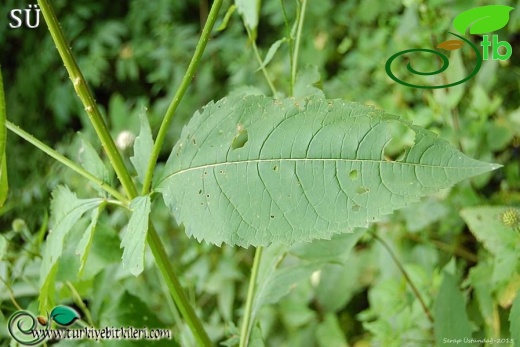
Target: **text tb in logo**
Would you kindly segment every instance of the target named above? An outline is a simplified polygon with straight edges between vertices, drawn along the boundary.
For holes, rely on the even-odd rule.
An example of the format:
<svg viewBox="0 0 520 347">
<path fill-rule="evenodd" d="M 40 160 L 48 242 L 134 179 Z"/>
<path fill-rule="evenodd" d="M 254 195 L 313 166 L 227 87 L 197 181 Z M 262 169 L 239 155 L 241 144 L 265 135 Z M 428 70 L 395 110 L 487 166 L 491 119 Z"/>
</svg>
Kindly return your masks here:
<svg viewBox="0 0 520 347">
<path fill-rule="evenodd" d="M 483 60 L 489 60 L 489 54 L 488 49 L 491 45 L 492 51 L 492 60 L 500 60 L 504 61 L 510 58 L 512 54 L 512 46 L 508 42 L 504 41 L 499 41 L 497 35 L 492 35 L 492 41 L 489 40 L 489 35 L 484 35 L 481 44 L 483 48 Z M 501 54 L 499 50 L 501 46 L 505 48 L 505 53 Z"/>
</svg>

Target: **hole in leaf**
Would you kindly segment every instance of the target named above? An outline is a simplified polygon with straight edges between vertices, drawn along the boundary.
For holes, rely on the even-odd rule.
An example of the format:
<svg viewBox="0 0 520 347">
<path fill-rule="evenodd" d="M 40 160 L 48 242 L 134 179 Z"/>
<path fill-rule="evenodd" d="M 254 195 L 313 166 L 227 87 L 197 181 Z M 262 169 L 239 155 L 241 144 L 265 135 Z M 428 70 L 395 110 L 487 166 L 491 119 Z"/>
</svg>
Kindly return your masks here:
<svg viewBox="0 0 520 347">
<path fill-rule="evenodd" d="M 202 194 L 202 190 L 203 189 L 199 190 L 199 194 Z"/>
<path fill-rule="evenodd" d="M 269 216 L 272 218 L 274 218 L 274 215 Z"/>
<path fill-rule="evenodd" d="M 273 171 L 278 171 L 278 166 L 275 165 L 273 168 Z"/>
<path fill-rule="evenodd" d="M 361 186 L 357 188 L 356 191 L 357 194 L 363 194 L 369 191 L 369 189 L 365 187 Z"/>
<path fill-rule="evenodd" d="M 349 174 L 349 178 L 352 180 L 357 180 L 358 178 L 358 171 L 356 169 L 352 169 L 354 170 L 351 170 Z"/>
<path fill-rule="evenodd" d="M 231 144 L 231 147 L 233 150 L 241 148 L 247 143 L 248 139 L 248 131 L 240 127 L 236 127 L 239 128 L 236 136 L 234 138 Z"/>
<path fill-rule="evenodd" d="M 209 198 L 210 196 L 210 194 L 207 194 L 206 197 Z"/>
</svg>

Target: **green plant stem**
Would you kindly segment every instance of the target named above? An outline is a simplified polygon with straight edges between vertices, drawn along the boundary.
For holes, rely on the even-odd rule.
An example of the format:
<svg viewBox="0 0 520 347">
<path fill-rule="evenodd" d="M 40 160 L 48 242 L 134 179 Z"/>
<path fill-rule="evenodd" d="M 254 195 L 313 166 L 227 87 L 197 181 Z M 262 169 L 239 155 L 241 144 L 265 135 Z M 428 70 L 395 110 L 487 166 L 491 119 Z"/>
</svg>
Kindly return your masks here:
<svg viewBox="0 0 520 347">
<path fill-rule="evenodd" d="M 187 70 L 173 98 L 171 103 L 168 108 L 162 122 L 149 160 L 145 177 L 143 182 L 142 193 L 143 195 L 149 192 L 157 159 L 167 134 L 168 128 L 181 101 L 181 100 L 188 88 L 190 83 L 194 76 L 208 41 L 213 28 L 218 16 L 223 0 L 215 0 L 211 7 L 210 11 L 194 53 Z"/>
<path fill-rule="evenodd" d="M 173 298 L 186 322 L 191 329 L 198 343 L 198 346 L 207 347 L 212 346 L 211 341 L 192 307 L 189 303 L 189 301 L 183 288 L 173 270 L 163 245 L 152 223 L 150 221 L 148 230 L 147 239 L 148 242 L 160 271 L 163 276 Z"/>
<path fill-rule="evenodd" d="M 64 62 L 75 89 L 79 96 L 85 108 L 112 165 L 130 199 L 137 197 L 137 190 L 117 148 L 97 107 L 79 68 L 66 41 L 56 16 L 48 0 L 37 0 L 61 57 Z M 164 276 L 173 298 L 192 331 L 200 346 L 211 346 L 211 342 L 188 300 L 173 270 L 158 234 L 150 222 L 147 235 L 147 239 L 157 265 Z M 166 134 L 166 129 L 180 100 L 187 88 L 197 66 L 223 0 L 215 0 L 207 22 L 193 58 L 181 86 L 177 92 L 164 120 L 154 147 L 154 155 L 151 159 L 147 175 L 149 180 L 148 187 L 150 183 L 155 163 Z M 147 193 L 149 188 L 142 190 Z"/>
<path fill-rule="evenodd" d="M 103 181 L 84 169 L 83 168 L 45 144 L 9 121 L 6 121 L 6 127 L 11 131 L 36 147 L 40 150 L 64 165 L 90 181 L 97 186 L 105 191 L 124 204 L 128 205 L 128 200 L 119 192 Z"/>
<path fill-rule="evenodd" d="M 250 42 L 251 42 L 254 54 L 257 61 L 269 87 L 274 98 L 277 94 L 277 91 L 270 77 L 266 68 L 263 63 L 259 53 L 258 48 L 256 44 L 256 41 L 253 36 L 250 30 L 244 22 L 244 25 Z"/>
<path fill-rule="evenodd" d="M 296 78 L 298 61 L 300 45 L 302 33 L 305 14 L 307 2 L 307 0 L 301 0 L 300 11 L 297 18 L 298 22 L 297 31 L 295 42 L 294 53 L 292 58 L 291 69 L 291 95 L 293 95 L 294 87 L 296 82 Z"/>
<path fill-rule="evenodd" d="M 112 165 L 120 182 L 130 198 L 132 198 L 137 195 L 137 190 L 110 133 L 90 91 L 83 75 L 80 70 L 68 44 L 53 9 L 48 0 L 38 0 L 38 3 L 58 51 L 72 81 L 74 88 L 82 103 Z"/>
<path fill-rule="evenodd" d="M 419 301 L 429 321 L 433 324 L 434 320 L 432 315 L 420 293 L 408 274 L 395 254 L 387 243 L 374 232 L 371 232 L 371 234 L 376 240 L 382 244 L 384 248 L 388 251 L 393 260 L 408 283 L 414 294 Z"/>
<path fill-rule="evenodd" d="M 240 343 L 239 347 L 245 347 L 248 345 L 250 333 L 252 325 L 252 320 L 251 322 L 254 297 L 256 289 L 258 275 L 263 251 L 263 247 L 260 246 L 256 248 L 253 264 L 249 285 L 246 303 L 243 320 L 241 328 Z"/>
<path fill-rule="evenodd" d="M 82 311 L 85 315 L 86 320 L 90 327 L 95 327 L 91 314 L 80 295 L 76 289 L 70 281 L 66 281 L 65 283 L 66 285 L 69 289 L 72 295 L 74 302 Z"/>
</svg>

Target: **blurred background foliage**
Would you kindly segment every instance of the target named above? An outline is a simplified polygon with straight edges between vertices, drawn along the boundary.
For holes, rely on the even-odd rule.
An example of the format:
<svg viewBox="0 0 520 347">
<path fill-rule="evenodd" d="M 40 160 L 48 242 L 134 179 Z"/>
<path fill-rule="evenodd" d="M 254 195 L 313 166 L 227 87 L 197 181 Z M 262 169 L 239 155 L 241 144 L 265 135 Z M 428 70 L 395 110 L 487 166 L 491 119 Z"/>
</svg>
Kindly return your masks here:
<svg viewBox="0 0 520 347">
<path fill-rule="evenodd" d="M 504 211 L 520 211 L 520 3 L 512 0 L 461 2 L 445 0 L 336 1 L 309 1 L 304 24 L 298 82 L 302 95 L 318 87 L 329 97 L 369 103 L 434 131 L 472 157 L 505 165 L 502 169 L 460 184 L 393 214 L 356 237 L 360 240 L 349 254 L 349 245 L 325 259 L 293 250 L 280 260 L 276 273 L 269 278 L 276 292 L 259 311 L 259 324 L 252 336 L 273 346 L 433 346 L 431 325 L 387 249 L 373 235 L 390 245 L 432 311 L 446 273 L 456 278 L 455 292 L 463 297 L 474 337 L 510 337 L 508 313 L 520 287 L 518 221 L 514 225 L 503 224 Z M 155 131 L 189 63 L 211 3 L 207 0 L 56 1 L 52 2 L 76 57 L 126 158 L 132 156 L 130 142 L 140 129 L 138 115 L 145 111 Z M 102 216 L 87 268 L 80 277 L 74 249 L 89 221 L 78 224 L 67 240 L 69 256 L 62 258 L 56 288 L 56 303 L 75 306 L 97 326 L 145 325 L 172 328 L 180 345 L 196 345 L 180 318 L 149 255 L 147 271 L 137 279 L 120 268 L 119 230 L 124 230 L 128 215 L 115 208 Z M 4 0 L 0 8 L 0 62 L 4 76 L 8 119 L 74 160 L 81 161 L 82 143 L 76 132 L 80 132 L 102 152 L 42 19 L 38 29 L 10 29 L 5 21 L 11 8 L 25 8 L 28 1 Z M 2 346 L 9 346 L 5 321 L 19 306 L 37 312 L 38 278 L 41 246 L 48 228 L 50 191 L 59 184 L 67 184 L 80 198 L 97 194 L 91 186 L 14 135 L 8 134 L 9 199 L 1 212 L 0 264 L 0 341 Z M 473 80 L 450 89 L 430 90 L 408 88 L 395 83 L 385 74 L 385 60 L 398 51 L 411 48 L 432 48 L 449 37 L 453 18 L 465 9 L 490 4 L 514 6 L 508 26 L 498 32 L 500 39 L 511 43 L 514 55 L 506 62 L 487 60 Z M 160 201 L 151 215 L 193 300 L 213 340 L 234 347 L 239 330 L 231 323 L 240 321 L 252 259 L 252 250 L 211 246 L 187 239 Z M 214 32 L 194 80 L 177 113 L 160 160 L 164 162 L 188 118 L 203 105 L 231 93 L 270 93 L 260 71 L 241 19 L 235 11 L 223 30 Z M 263 0 L 256 43 L 263 57 L 274 42 L 288 35 L 296 14 L 296 1 L 283 0 L 289 23 L 285 23 L 279 0 Z M 289 48 L 284 42 L 266 68 L 281 95 L 288 96 L 290 88 Z M 467 75 L 475 59 L 468 48 L 452 53 L 446 79 Z M 386 155 L 397 156 L 414 141 L 408 134 L 397 134 Z M 111 342 L 107 346 L 134 346 L 144 342 Z M 435 67 L 435 61 L 425 59 L 425 69 Z M 480 37 L 471 37 L 477 46 Z M 122 310 L 130 304 L 138 308 Z M 233 4 L 227 0 L 224 10 Z"/>
</svg>

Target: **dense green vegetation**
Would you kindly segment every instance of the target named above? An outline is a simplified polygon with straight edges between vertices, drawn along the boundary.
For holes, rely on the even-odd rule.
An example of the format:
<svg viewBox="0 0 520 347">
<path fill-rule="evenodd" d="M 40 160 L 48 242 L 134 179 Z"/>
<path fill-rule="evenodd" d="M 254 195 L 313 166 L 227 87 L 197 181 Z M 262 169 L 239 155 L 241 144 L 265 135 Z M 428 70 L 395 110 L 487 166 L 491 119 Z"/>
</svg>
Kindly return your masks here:
<svg viewBox="0 0 520 347">
<path fill-rule="evenodd" d="M 41 316 L 57 305 L 74 306 L 81 315 L 80 323 L 95 327 L 128 326 L 172 329 L 175 342 L 185 347 L 202 345 L 175 299 L 154 252 L 146 245 L 144 263 L 140 257 L 150 220 L 163 243 L 171 265 L 213 345 L 239 346 L 244 315 L 251 319 L 249 346 L 421 346 L 450 345 L 445 339 L 505 339 L 484 344 L 507 346 L 520 343 L 520 108 L 520 9 L 512 10 L 508 24 L 494 34 L 511 44 L 513 53 L 508 61 L 485 60 L 476 78 L 452 88 L 431 90 L 409 88 L 393 82 L 385 73 L 385 61 L 396 52 L 415 47 L 433 48 L 450 37 L 453 18 L 462 11 L 491 2 L 407 1 L 295 1 L 263 0 L 256 25 L 254 7 L 233 9 L 234 2 L 225 0 L 195 75 L 167 130 L 151 187 L 137 198 L 121 182 L 76 92 L 42 17 L 38 29 L 10 29 L 5 22 L 0 23 L 0 57 L 7 118 L 114 189 L 112 194 L 53 159 L 12 132 L 7 131 L 6 160 L 10 191 L 0 211 L 0 346 L 16 346 L 7 332 L 7 321 L 14 312 L 24 309 Z M 254 133 L 237 126 L 262 115 L 264 109 L 284 119 L 282 109 L 271 108 L 272 97 L 280 99 L 280 107 L 313 107 L 325 98 L 335 99 L 333 116 L 344 122 L 352 101 L 374 106 L 402 120 L 387 120 L 391 129 L 377 135 L 394 137 L 379 150 L 387 161 L 412 160 L 406 156 L 418 143 L 416 124 L 430 131 L 425 137 L 436 135 L 441 148 L 487 163 L 498 163 L 503 167 L 467 170 L 427 191 L 414 191 L 406 206 L 389 215 L 399 204 L 382 213 L 346 219 L 355 232 L 335 235 L 320 229 L 321 240 L 305 243 L 317 235 L 252 236 L 230 217 L 229 221 L 242 235 L 225 237 L 220 223 L 205 219 L 187 197 L 193 177 L 166 180 L 180 170 L 189 152 L 175 143 L 192 143 L 206 153 L 203 164 L 213 163 L 213 135 L 198 143 L 190 137 L 209 116 L 223 124 L 227 116 L 216 109 L 227 101 L 239 121 L 225 144 L 240 158 L 239 149 L 255 142 Z M 206 1 L 134 0 L 125 2 L 57 1 L 51 2 L 74 55 L 138 192 L 146 185 L 147 161 L 163 118 L 191 60 L 213 2 Z M 475 56 L 466 47 L 449 53 L 451 69 L 429 81 L 455 80 L 467 75 L 474 65 Z M 171 346 L 173 341 L 113 341 L 102 341 L 107 346 Z M 417 66 L 425 71 L 437 68 L 438 61 L 426 55 L 417 55 Z M 240 193 L 248 205 L 259 196 L 249 188 L 235 191 L 220 189 L 227 194 Z M 22 6 L 18 0 L 4 0 L 0 18 L 8 18 L 8 10 Z M 348 166 L 349 179 L 371 180 L 360 170 Z M 54 346 L 91 346 L 93 341 L 62 341 Z M 256 293 L 248 293 L 251 271 L 256 273 Z M 284 146 L 282 136 L 267 149 L 272 152 Z M 378 220 L 367 229 L 359 228 L 370 216 Z M 359 106 L 359 119 L 373 110 Z M 481 36 L 467 35 L 479 48 Z M 182 159 L 167 163 L 171 151 Z M 63 245 L 50 236 L 63 233 Z M 520 7 L 511 0 L 499 4 Z M 219 246 L 185 236 L 190 234 Z M 257 110 L 241 115 L 254 104 Z M 456 345 L 481 346 L 467 341 Z M 366 194 L 377 201 L 375 190 Z M 445 153 L 435 152 L 432 161 Z M 179 205 L 191 210 L 175 211 Z M 404 72 L 405 62 L 396 71 Z"/>
</svg>

